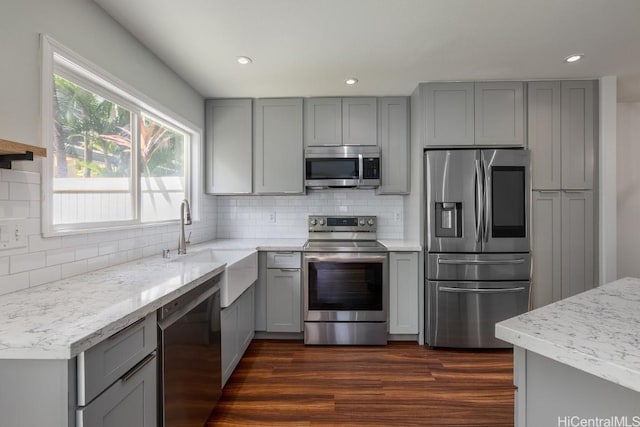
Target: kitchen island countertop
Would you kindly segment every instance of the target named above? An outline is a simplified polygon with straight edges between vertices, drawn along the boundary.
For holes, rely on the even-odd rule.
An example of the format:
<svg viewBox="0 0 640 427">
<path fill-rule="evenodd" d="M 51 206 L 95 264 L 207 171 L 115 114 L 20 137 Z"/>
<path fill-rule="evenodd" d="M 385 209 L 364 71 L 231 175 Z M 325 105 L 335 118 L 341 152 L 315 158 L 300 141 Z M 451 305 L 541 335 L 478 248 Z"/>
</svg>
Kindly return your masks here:
<svg viewBox="0 0 640 427">
<path fill-rule="evenodd" d="M 640 391 L 640 279 L 632 278 L 624 278 L 496 324 L 496 337 L 508 342 L 516 346 L 609 381 L 635 391 Z"/>
</svg>

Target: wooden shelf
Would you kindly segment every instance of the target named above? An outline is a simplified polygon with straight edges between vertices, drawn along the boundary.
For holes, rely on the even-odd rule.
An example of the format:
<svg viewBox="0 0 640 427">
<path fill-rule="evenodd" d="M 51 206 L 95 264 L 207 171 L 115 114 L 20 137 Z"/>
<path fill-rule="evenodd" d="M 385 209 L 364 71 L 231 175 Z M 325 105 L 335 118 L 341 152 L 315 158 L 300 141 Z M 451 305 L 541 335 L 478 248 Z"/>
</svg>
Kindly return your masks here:
<svg viewBox="0 0 640 427">
<path fill-rule="evenodd" d="M 46 158 L 47 152 L 46 148 L 0 139 L 0 168 L 11 169 L 11 161 L 32 160 L 34 155 Z"/>
</svg>

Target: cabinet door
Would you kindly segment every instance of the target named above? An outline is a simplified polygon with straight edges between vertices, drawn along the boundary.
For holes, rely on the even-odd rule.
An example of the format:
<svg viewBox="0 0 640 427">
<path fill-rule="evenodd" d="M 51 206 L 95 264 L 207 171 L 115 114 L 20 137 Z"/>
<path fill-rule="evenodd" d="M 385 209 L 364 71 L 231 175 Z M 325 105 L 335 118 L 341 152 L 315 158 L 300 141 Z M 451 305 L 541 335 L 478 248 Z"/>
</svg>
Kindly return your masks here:
<svg viewBox="0 0 640 427">
<path fill-rule="evenodd" d="M 247 349 L 253 338 L 255 330 L 255 325 L 254 294 L 255 296 L 254 286 L 250 286 L 240 298 L 239 312 L 238 317 L 239 349 L 239 358 L 241 358 L 245 350 Z"/>
<path fill-rule="evenodd" d="M 532 299 L 534 308 L 538 308 L 561 299 L 562 267 L 562 228 L 561 191 L 533 191 L 532 234 L 533 269 L 532 286 Z"/>
<path fill-rule="evenodd" d="M 379 144 L 381 152 L 381 184 L 377 190 L 377 194 L 408 194 L 410 190 L 410 159 L 409 154 L 410 150 L 409 131 L 409 99 L 405 97 L 386 97 L 378 99 L 379 107 Z"/>
<path fill-rule="evenodd" d="M 475 145 L 492 145 L 524 146 L 524 87 L 522 82 L 476 82 L 475 87 Z"/>
<path fill-rule="evenodd" d="M 308 98 L 304 100 L 304 140 L 305 146 L 333 146 L 342 145 L 342 98 Z"/>
<path fill-rule="evenodd" d="M 561 297 L 565 298 L 592 288 L 594 284 L 594 256 L 593 239 L 594 235 L 593 204 L 593 195 L 591 191 L 564 191 L 562 198 L 562 284 Z"/>
<path fill-rule="evenodd" d="M 157 387 L 156 383 L 157 371 L 155 352 L 149 355 L 127 374 L 115 383 L 84 408 L 78 409 L 77 418 L 79 426 L 104 427 L 157 427 Z"/>
<path fill-rule="evenodd" d="M 255 311 L 254 315 L 255 319 L 255 331 L 266 331 L 266 287 L 267 265 L 267 252 L 260 251 L 258 254 L 258 277 L 254 286 L 255 290 L 254 301 Z"/>
<path fill-rule="evenodd" d="M 252 99 L 215 99 L 206 101 L 206 191 L 210 194 L 246 194 L 252 192 Z"/>
<path fill-rule="evenodd" d="M 528 145 L 531 153 L 532 173 L 532 189 L 551 190 L 561 188 L 561 112 L 560 107 L 561 103 L 561 82 L 528 82 Z"/>
<path fill-rule="evenodd" d="M 390 267 L 390 302 L 389 300 L 390 313 L 389 332 L 392 334 L 416 334 L 419 332 L 418 295 L 418 253 L 414 252 L 391 252 L 389 255 Z"/>
<path fill-rule="evenodd" d="M 267 273 L 267 332 L 301 332 L 301 308 L 302 304 L 301 295 L 301 274 L 299 269 L 269 269 Z"/>
<path fill-rule="evenodd" d="M 426 131 L 425 146 L 474 145 L 474 82 L 463 82 L 461 83 L 426 83 L 423 95 L 423 104 L 426 116 L 425 121 Z"/>
<path fill-rule="evenodd" d="M 377 145 L 377 99 L 374 97 L 358 97 L 354 98 L 342 98 L 342 143 L 345 145 Z"/>
<path fill-rule="evenodd" d="M 593 189 L 594 149 L 594 106 L 593 102 L 594 92 L 594 81 L 566 81 L 561 83 L 562 91 L 561 110 L 562 120 L 561 127 L 562 149 L 562 189 Z"/>
<path fill-rule="evenodd" d="M 303 177 L 303 136 L 302 119 L 303 103 L 301 98 L 293 99 L 258 99 L 255 103 L 254 162 L 254 192 L 258 194 L 275 194 L 279 193 L 292 194 L 300 194 L 304 192 Z"/>
<path fill-rule="evenodd" d="M 239 309 L 239 305 L 237 301 L 228 307 L 221 310 L 221 353 L 222 375 L 222 382 L 224 386 L 231 375 L 240 358 L 239 353 L 238 331 Z"/>
</svg>

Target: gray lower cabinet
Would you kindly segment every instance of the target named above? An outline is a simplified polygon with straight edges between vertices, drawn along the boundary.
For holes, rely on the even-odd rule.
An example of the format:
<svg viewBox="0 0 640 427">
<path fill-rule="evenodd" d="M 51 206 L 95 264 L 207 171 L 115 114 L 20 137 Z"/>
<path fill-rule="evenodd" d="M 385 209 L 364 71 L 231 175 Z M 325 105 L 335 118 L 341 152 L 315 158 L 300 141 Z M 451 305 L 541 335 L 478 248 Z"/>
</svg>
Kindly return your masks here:
<svg viewBox="0 0 640 427">
<path fill-rule="evenodd" d="M 381 152 L 381 185 L 376 189 L 376 194 L 408 194 L 410 190 L 410 168 L 409 111 L 409 97 L 384 97 L 378 99 L 378 141 Z"/>
<path fill-rule="evenodd" d="M 115 383 L 88 405 L 78 410 L 76 427 L 119 427 L 123 426 L 142 427 L 157 427 L 157 365 L 154 351 L 140 366 L 133 369 L 121 379 Z"/>
<path fill-rule="evenodd" d="M 255 326 L 254 309 L 254 284 L 237 299 L 232 304 L 221 311 L 221 348 L 222 382 L 223 386 L 225 385 L 248 347 L 254 335 Z"/>
<path fill-rule="evenodd" d="M 418 106 L 420 110 L 417 115 L 422 124 L 422 128 L 418 129 L 425 147 L 444 146 L 489 146 L 500 145 L 517 147 L 524 146 L 525 139 L 524 134 L 524 82 L 447 82 L 421 83 L 414 95 L 419 98 Z"/>
<path fill-rule="evenodd" d="M 544 81 L 528 83 L 528 144 L 531 151 L 532 167 L 532 188 L 542 190 L 573 189 L 593 189 L 595 147 L 594 125 L 597 121 L 594 101 L 595 81 Z"/>
<path fill-rule="evenodd" d="M 533 255 L 533 280 L 532 293 L 533 307 L 537 308 L 592 288 L 594 284 L 594 246 L 593 193 L 589 191 L 533 191 L 532 239 Z"/>
<path fill-rule="evenodd" d="M 266 267 L 264 271 L 266 275 L 266 332 L 277 332 L 298 333 L 302 331 L 301 253 L 297 252 L 281 251 L 283 252 L 267 252 Z"/>
<path fill-rule="evenodd" d="M 419 330 L 419 279 L 418 252 L 389 252 L 390 293 L 389 298 L 389 332 L 392 334 L 418 334 Z"/>
<path fill-rule="evenodd" d="M 304 194 L 303 171 L 303 100 L 299 98 L 285 99 L 277 99 L 259 99 L 255 100 L 254 129 L 254 149 L 253 153 L 254 171 L 254 193 L 259 194 Z"/>
<path fill-rule="evenodd" d="M 252 99 L 211 99 L 206 101 L 205 108 L 206 120 L 205 125 L 205 150 L 206 192 L 210 194 L 252 194 Z"/>
<path fill-rule="evenodd" d="M 0 400 L 1 425 L 8 427 L 39 426 L 96 427 L 118 426 L 137 427 L 157 427 L 157 336 L 156 313 L 153 312 L 72 359 L 66 360 L 0 360 L 0 378 L 5 389 Z"/>
</svg>

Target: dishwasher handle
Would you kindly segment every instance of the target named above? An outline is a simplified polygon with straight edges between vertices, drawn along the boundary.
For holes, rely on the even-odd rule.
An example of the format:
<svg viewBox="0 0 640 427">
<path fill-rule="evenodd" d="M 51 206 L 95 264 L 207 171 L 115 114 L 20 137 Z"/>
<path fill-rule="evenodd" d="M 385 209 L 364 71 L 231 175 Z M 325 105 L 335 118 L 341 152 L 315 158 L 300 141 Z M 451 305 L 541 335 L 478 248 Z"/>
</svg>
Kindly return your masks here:
<svg viewBox="0 0 640 427">
<path fill-rule="evenodd" d="M 209 289 L 201 293 L 197 296 L 190 300 L 186 300 L 184 304 L 166 317 L 158 320 L 158 327 L 163 331 L 173 324 L 194 308 L 221 290 L 218 285 L 214 285 Z M 164 312 L 165 307 L 161 308 Z M 199 286 L 206 286 L 206 282 L 205 284 Z"/>
<path fill-rule="evenodd" d="M 523 287 L 505 288 L 469 288 L 447 287 L 440 287 L 439 291 L 445 292 L 458 293 L 470 293 L 489 294 L 510 293 L 514 293 L 523 291 L 527 288 Z"/>
</svg>

